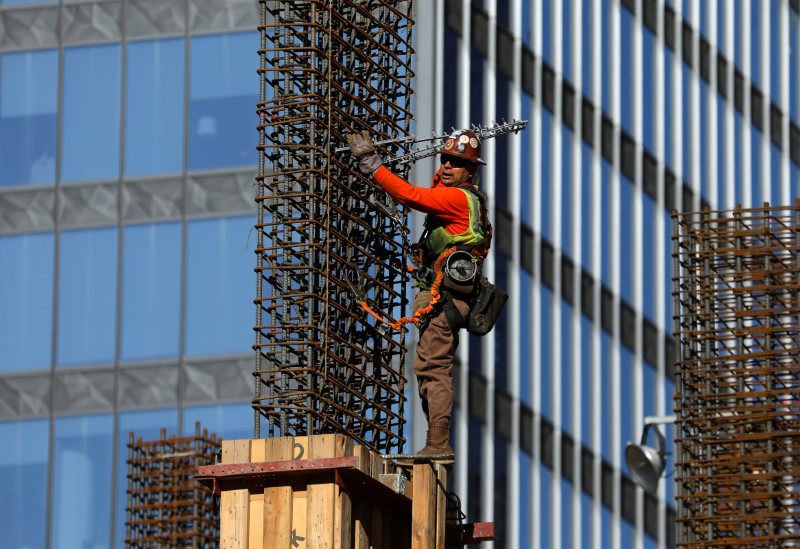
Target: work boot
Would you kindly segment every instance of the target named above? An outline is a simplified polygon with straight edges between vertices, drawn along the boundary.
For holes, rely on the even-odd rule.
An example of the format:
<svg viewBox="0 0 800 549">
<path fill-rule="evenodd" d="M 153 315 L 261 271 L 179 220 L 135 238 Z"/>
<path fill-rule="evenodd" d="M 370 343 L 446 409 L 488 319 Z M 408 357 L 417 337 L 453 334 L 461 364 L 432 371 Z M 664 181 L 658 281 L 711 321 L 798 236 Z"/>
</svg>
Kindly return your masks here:
<svg viewBox="0 0 800 549">
<path fill-rule="evenodd" d="M 418 455 L 448 455 L 449 459 L 437 459 L 437 461 L 452 463 L 454 460 L 454 452 L 450 444 L 450 431 L 449 426 L 439 425 L 429 425 L 426 440 L 426 446 L 418 452 Z"/>
</svg>

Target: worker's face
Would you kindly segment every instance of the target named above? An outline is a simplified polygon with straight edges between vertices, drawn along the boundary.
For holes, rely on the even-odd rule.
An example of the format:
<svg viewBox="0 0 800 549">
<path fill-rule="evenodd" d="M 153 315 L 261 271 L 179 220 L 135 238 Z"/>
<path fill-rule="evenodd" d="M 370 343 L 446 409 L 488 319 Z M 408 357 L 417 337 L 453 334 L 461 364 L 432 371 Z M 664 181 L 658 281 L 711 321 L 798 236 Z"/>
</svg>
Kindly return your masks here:
<svg viewBox="0 0 800 549">
<path fill-rule="evenodd" d="M 454 186 L 472 179 L 477 169 L 478 165 L 456 156 L 441 154 L 441 166 L 439 172 L 442 183 L 448 186 Z"/>
</svg>

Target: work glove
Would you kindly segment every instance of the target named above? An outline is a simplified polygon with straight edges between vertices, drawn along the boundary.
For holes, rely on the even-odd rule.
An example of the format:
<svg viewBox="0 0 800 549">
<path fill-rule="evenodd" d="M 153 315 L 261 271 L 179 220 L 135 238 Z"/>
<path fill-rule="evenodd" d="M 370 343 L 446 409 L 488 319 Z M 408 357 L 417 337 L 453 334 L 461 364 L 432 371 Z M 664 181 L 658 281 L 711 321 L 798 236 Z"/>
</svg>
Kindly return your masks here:
<svg viewBox="0 0 800 549">
<path fill-rule="evenodd" d="M 355 156 L 359 163 L 359 169 L 363 175 L 371 175 L 383 164 L 382 160 L 375 150 L 370 137 L 368 130 L 363 130 L 359 133 L 350 133 L 345 136 L 352 155 Z"/>
</svg>

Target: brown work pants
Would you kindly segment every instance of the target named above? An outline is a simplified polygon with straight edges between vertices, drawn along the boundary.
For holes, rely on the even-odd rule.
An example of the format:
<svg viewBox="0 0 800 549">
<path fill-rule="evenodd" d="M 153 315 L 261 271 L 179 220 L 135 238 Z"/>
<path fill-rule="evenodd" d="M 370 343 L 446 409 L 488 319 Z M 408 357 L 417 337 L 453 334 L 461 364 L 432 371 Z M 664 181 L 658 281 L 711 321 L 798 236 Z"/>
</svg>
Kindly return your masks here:
<svg viewBox="0 0 800 549">
<path fill-rule="evenodd" d="M 449 428 L 453 401 L 453 387 L 452 378 L 453 358 L 459 342 L 458 330 L 452 331 L 442 308 L 443 301 L 447 299 L 452 300 L 460 313 L 465 316 L 469 313 L 469 305 L 466 301 L 453 297 L 442 296 L 441 301 L 437 304 L 433 314 L 420 328 L 419 338 L 414 359 L 413 368 L 417 377 L 419 393 L 422 401 L 422 407 L 429 424 Z M 431 302 L 431 291 L 422 289 L 415 297 L 413 307 L 414 312 Z"/>
</svg>

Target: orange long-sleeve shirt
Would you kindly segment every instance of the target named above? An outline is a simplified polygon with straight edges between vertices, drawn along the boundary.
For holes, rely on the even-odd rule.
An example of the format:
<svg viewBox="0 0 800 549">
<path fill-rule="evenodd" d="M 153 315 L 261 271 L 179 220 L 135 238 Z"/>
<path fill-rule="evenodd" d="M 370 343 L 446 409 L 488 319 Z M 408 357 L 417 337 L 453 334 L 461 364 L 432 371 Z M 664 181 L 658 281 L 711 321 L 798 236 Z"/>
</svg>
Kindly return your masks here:
<svg viewBox="0 0 800 549">
<path fill-rule="evenodd" d="M 469 228 L 469 205 L 467 197 L 464 192 L 456 187 L 448 187 L 442 183 L 437 172 L 429 188 L 416 187 L 398 176 L 382 165 L 373 175 L 374 180 L 397 202 L 424 213 L 438 217 L 442 222 L 445 229 L 451 234 L 457 235 L 466 232 Z"/>
</svg>

